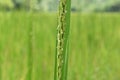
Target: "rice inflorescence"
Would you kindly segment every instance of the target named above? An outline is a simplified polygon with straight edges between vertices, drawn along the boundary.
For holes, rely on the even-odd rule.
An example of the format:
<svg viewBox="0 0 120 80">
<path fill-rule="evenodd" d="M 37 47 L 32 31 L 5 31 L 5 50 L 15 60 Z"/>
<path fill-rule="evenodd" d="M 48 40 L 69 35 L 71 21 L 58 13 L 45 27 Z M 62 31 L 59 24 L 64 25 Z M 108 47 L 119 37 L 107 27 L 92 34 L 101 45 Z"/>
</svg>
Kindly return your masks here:
<svg viewBox="0 0 120 80">
<path fill-rule="evenodd" d="M 67 78 L 67 68 L 68 54 L 67 50 L 68 48 L 68 38 L 69 34 L 70 20 L 70 7 L 71 1 L 69 0 L 60 0 L 59 7 L 59 13 L 58 20 L 57 35 L 57 39 L 56 52 L 55 61 L 56 59 L 55 64 L 55 76 L 54 74 L 55 78 L 53 79 L 58 80 L 66 80 Z"/>
</svg>

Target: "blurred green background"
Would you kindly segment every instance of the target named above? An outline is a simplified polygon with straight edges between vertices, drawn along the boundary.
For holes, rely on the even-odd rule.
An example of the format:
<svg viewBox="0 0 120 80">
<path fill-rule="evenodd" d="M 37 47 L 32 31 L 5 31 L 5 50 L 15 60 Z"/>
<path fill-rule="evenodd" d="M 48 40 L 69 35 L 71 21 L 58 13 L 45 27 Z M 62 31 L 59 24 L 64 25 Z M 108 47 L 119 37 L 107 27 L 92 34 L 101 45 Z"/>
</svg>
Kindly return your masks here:
<svg viewBox="0 0 120 80">
<path fill-rule="evenodd" d="M 0 11 L 2 10 L 6 11 L 21 10 L 31 10 L 39 12 L 53 12 L 57 11 L 59 0 L 0 0 Z M 72 0 L 72 6 L 71 10 L 74 12 L 105 12 L 116 11 L 120 11 L 120 0 Z"/>
<path fill-rule="evenodd" d="M 26 80 L 26 78 L 28 71 L 28 63 L 29 43 L 29 27 L 33 27 L 32 41 L 33 45 L 32 47 L 33 51 L 33 66 L 32 75 L 33 80 L 53 80 L 54 74 L 55 51 L 56 37 L 57 19 L 57 15 L 56 10 L 57 12 L 58 1 L 56 0 L 5 0 L 1 0 L 0 3 L 0 59 L 0 79 L 3 80 Z M 119 0 L 74 0 L 73 2 L 72 0 L 72 5 L 71 12 L 72 10 L 71 18 L 71 22 L 70 41 L 68 75 L 68 80 L 120 80 L 120 74 L 119 76 L 120 70 L 120 60 L 119 56 L 120 56 L 120 20 L 120 15 L 119 13 L 120 9 L 119 4 Z M 100 5 L 102 6 L 98 6 L 98 4 Z"/>
</svg>

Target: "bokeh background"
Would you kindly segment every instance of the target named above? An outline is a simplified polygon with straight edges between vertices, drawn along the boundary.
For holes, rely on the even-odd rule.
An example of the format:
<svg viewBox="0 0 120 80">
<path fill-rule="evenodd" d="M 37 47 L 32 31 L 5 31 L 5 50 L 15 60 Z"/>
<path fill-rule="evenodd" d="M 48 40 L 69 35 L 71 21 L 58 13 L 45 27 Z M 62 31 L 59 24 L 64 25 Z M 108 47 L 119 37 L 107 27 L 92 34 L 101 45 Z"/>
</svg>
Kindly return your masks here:
<svg viewBox="0 0 120 80">
<path fill-rule="evenodd" d="M 33 59 L 32 58 L 33 63 L 32 72 L 32 80 L 53 80 L 54 76 L 54 68 L 56 36 L 57 21 L 58 9 L 59 0 L 0 0 L 0 80 L 28 80 L 26 79 L 28 72 L 29 67 L 28 65 L 29 51 L 32 51 Z M 69 57 L 68 76 L 68 80 L 120 80 L 120 12 L 120 0 L 72 0 L 71 15 L 71 22 L 70 39 Z M 30 35 L 29 28 L 32 27 L 32 39 L 31 37 L 32 43 L 32 50 L 29 49 L 29 33 Z"/>
</svg>

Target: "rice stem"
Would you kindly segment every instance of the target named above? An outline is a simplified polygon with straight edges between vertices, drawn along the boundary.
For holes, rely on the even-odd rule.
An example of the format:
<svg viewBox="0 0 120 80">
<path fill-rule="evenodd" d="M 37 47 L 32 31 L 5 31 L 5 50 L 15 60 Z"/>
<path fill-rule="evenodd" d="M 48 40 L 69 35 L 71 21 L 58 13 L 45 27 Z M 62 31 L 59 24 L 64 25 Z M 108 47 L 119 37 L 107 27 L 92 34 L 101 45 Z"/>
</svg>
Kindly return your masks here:
<svg viewBox="0 0 120 80">
<path fill-rule="evenodd" d="M 32 80 L 32 76 L 33 64 L 33 29 L 31 17 L 31 13 L 29 17 L 30 19 L 30 26 L 28 28 L 28 69 L 27 80 Z"/>
</svg>

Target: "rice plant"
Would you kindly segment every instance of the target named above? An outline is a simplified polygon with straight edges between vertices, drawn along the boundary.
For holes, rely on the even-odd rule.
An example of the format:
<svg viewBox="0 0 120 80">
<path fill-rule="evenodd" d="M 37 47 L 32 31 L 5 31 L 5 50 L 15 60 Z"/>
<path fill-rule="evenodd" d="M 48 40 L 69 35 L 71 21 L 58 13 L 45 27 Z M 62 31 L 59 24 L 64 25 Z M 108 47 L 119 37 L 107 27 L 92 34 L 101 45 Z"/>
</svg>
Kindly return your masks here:
<svg viewBox="0 0 120 80">
<path fill-rule="evenodd" d="M 1 45 L 2 42 L 1 39 L 0 39 L 0 80 L 2 80 L 2 53 L 1 53 L 1 50 L 2 50 L 2 45 Z M 0 27 L 0 32 L 1 32 L 1 27 Z M 1 23 L 0 23 L 0 26 L 1 26 Z M 0 35 L 0 38 L 1 38 L 1 35 Z M 2 21 L 1 21 L 2 22 Z"/>
<path fill-rule="evenodd" d="M 68 44 L 69 40 L 68 42 L 69 38 L 68 40 L 69 36 L 70 22 L 70 12 L 71 4 L 71 0 L 60 0 L 59 5 L 59 12 L 58 19 L 57 34 L 56 48 L 55 63 L 55 69 L 54 76 L 54 80 L 67 80 L 67 71 L 68 65 L 67 67 L 68 63 Z"/>
<path fill-rule="evenodd" d="M 28 69 L 27 80 L 32 80 L 32 76 L 33 64 L 33 44 L 32 46 L 33 42 L 33 30 L 31 16 L 31 12 L 30 15 L 28 18 L 31 18 L 29 19 L 30 21 L 29 20 L 30 24 L 28 28 Z"/>
<path fill-rule="evenodd" d="M 2 66 L 1 68 L 2 64 L 2 55 L 0 53 L 0 80 L 2 80 Z"/>
</svg>

